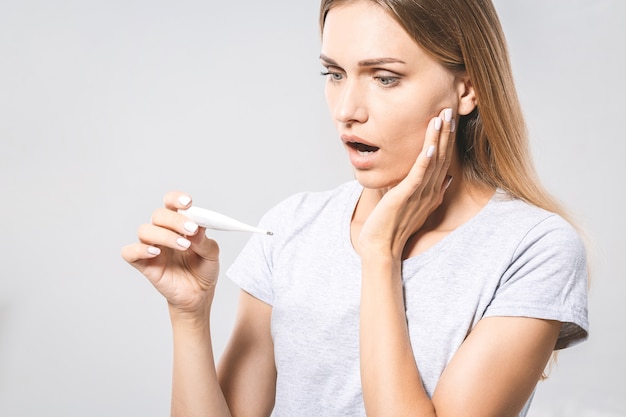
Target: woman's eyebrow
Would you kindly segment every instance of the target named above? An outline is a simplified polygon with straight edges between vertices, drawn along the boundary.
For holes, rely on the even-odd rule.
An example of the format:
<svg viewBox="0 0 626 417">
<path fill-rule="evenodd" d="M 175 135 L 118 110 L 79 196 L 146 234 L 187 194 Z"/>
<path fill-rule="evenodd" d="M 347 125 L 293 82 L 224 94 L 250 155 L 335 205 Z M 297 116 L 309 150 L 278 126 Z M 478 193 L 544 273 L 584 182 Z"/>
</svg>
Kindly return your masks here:
<svg viewBox="0 0 626 417">
<path fill-rule="evenodd" d="M 378 58 L 362 60 L 358 62 L 358 66 L 363 67 L 367 67 L 385 64 L 394 63 L 406 64 L 405 62 L 396 58 L 387 57 L 383 58 Z M 321 53 L 320 59 L 329 64 L 334 66 L 338 66 L 338 63 L 334 60 L 328 57 Z"/>
<path fill-rule="evenodd" d="M 319 58 L 326 63 L 334 66 L 338 66 L 338 63 L 334 60 L 328 57 L 321 53 Z"/>
<path fill-rule="evenodd" d="M 392 63 L 396 63 L 405 64 L 405 62 L 399 59 L 395 58 L 378 58 L 374 59 L 370 59 L 359 61 L 358 65 L 366 67 L 379 65 Z"/>
</svg>

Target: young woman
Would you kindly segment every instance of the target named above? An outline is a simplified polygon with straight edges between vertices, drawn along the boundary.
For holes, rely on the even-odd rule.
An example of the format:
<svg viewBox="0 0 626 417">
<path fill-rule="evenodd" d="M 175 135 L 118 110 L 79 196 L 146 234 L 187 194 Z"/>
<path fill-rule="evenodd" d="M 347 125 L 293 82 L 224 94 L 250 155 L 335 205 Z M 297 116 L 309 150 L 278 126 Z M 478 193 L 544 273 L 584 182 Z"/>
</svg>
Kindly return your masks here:
<svg viewBox="0 0 626 417">
<path fill-rule="evenodd" d="M 218 271 L 218 245 L 199 227 L 175 211 L 192 205 L 190 196 L 174 191 L 165 196 L 165 207 L 154 211 L 151 224 L 139 227 L 139 241 L 122 249 L 123 257 L 146 276 L 168 300 L 174 335 L 172 415 L 191 416 L 453 416 L 500 417 L 525 415 L 533 392 L 553 352 L 587 338 L 585 250 L 579 237 L 535 178 L 528 156 L 525 129 L 513 83 L 504 39 L 496 13 L 490 0 L 323 0 L 321 7 L 322 46 L 320 58 L 327 78 L 326 93 L 329 108 L 354 170 L 355 180 L 327 192 L 298 194 L 275 206 L 260 222 L 275 236 L 253 236 L 227 274 L 242 288 L 237 318 L 230 341 L 216 368 L 212 351 L 210 317 Z"/>
</svg>

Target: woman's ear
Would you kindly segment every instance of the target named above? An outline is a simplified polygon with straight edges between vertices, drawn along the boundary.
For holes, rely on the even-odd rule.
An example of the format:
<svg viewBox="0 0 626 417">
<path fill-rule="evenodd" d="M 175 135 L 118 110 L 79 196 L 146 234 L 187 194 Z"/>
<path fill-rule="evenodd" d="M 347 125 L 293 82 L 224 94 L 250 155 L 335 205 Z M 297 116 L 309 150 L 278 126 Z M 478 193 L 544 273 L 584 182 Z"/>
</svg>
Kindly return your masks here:
<svg viewBox="0 0 626 417">
<path fill-rule="evenodd" d="M 462 115 L 466 115 L 472 112 L 476 108 L 478 101 L 472 83 L 468 75 L 463 75 L 457 79 L 457 89 L 459 95 L 458 114 Z"/>
</svg>

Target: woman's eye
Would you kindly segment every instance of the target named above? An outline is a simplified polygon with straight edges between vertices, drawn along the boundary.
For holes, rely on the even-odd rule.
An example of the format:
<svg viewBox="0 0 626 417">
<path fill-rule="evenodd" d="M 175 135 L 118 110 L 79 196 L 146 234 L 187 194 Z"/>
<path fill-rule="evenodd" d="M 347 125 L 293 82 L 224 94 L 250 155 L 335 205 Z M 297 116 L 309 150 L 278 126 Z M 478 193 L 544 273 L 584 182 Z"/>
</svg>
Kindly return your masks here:
<svg viewBox="0 0 626 417">
<path fill-rule="evenodd" d="M 374 78 L 383 86 L 388 87 L 395 85 L 398 81 L 399 79 L 398 77 L 390 76 L 379 76 Z"/>
<path fill-rule="evenodd" d="M 340 81 L 343 79 L 343 75 L 341 73 L 330 71 L 322 71 L 321 74 L 322 76 L 326 76 L 330 78 L 331 81 L 336 82 Z"/>
</svg>

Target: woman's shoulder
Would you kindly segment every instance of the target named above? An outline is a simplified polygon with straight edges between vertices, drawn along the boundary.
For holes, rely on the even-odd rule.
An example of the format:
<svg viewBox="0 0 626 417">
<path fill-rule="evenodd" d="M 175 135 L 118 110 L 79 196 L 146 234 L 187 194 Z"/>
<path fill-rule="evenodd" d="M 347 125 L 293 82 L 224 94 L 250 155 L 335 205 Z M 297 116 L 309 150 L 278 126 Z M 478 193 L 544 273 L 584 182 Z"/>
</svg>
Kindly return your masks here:
<svg viewBox="0 0 626 417">
<path fill-rule="evenodd" d="M 503 233 L 513 236 L 517 235 L 521 239 L 520 247 L 539 244 L 545 247 L 562 248 L 566 246 L 579 256 L 585 250 L 581 234 L 567 219 L 560 215 L 520 199 L 511 196 L 505 192 L 498 190 L 491 201 L 491 214 L 484 221 L 494 222 Z"/>
<path fill-rule="evenodd" d="M 515 221 L 513 223 L 518 225 L 527 224 L 531 226 L 546 222 L 568 229 L 573 228 L 569 222 L 559 214 L 545 209 L 519 198 L 512 196 L 506 192 L 501 190 L 496 191 L 490 202 L 491 210 L 491 214 L 504 219 L 508 218 Z"/>
</svg>

